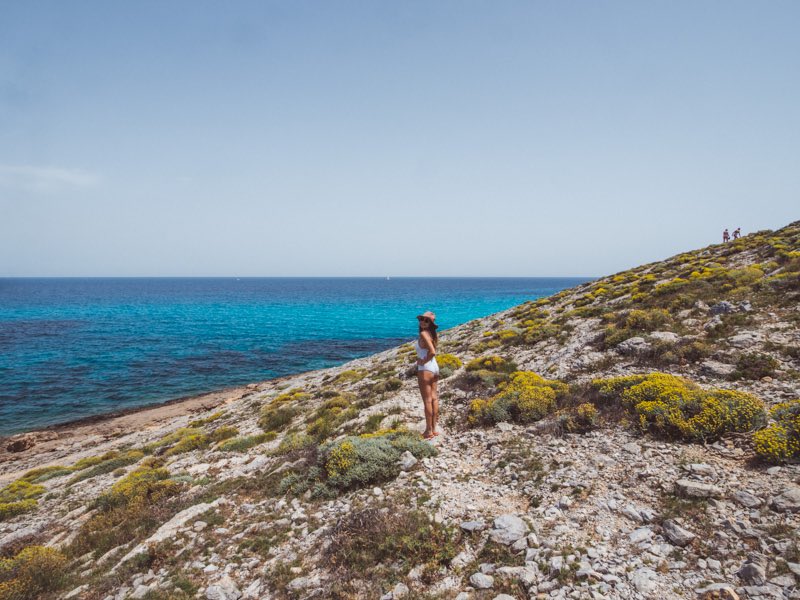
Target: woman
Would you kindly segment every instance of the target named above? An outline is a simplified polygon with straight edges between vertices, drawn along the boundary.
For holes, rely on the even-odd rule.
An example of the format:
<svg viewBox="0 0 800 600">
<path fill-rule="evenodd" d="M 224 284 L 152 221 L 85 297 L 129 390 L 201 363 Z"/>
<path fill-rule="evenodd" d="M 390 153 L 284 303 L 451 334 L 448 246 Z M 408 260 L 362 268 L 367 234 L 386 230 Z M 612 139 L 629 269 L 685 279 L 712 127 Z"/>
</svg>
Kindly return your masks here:
<svg viewBox="0 0 800 600">
<path fill-rule="evenodd" d="M 417 368 L 418 382 L 424 405 L 426 428 L 423 434 L 424 439 L 429 439 L 441 434 L 437 429 L 439 409 L 437 384 L 438 380 L 439 368 L 435 358 L 436 348 L 438 344 L 438 337 L 436 331 L 438 327 L 435 323 L 435 315 L 431 310 L 417 316 L 419 327 L 419 336 L 415 343 L 415 347 L 417 354 Z"/>
</svg>

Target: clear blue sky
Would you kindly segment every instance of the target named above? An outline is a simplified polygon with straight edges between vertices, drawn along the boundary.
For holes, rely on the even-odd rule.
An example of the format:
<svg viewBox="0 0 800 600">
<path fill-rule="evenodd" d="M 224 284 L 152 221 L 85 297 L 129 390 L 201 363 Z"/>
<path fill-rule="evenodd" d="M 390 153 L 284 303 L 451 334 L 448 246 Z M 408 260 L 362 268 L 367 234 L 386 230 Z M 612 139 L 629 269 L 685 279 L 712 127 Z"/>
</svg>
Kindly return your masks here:
<svg viewBox="0 0 800 600">
<path fill-rule="evenodd" d="M 800 218 L 800 1 L 500 2 L 321 2 L 0 1 L 0 276 L 158 276 L 162 275 L 317 276 L 512 276 L 603 275 L 719 240 L 722 228 L 774 229 Z"/>
</svg>

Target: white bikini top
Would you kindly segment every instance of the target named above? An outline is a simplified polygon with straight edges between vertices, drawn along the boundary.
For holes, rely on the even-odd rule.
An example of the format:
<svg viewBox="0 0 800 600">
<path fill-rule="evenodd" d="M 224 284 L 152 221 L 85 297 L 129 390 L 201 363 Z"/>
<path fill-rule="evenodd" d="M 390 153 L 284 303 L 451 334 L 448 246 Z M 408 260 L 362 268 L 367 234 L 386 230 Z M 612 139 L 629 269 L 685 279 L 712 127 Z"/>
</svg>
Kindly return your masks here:
<svg viewBox="0 0 800 600">
<path fill-rule="evenodd" d="M 417 354 L 418 358 L 423 359 L 427 356 L 427 349 L 426 349 L 420 345 L 420 344 L 418 337 L 415 341 L 415 347 Z"/>
</svg>

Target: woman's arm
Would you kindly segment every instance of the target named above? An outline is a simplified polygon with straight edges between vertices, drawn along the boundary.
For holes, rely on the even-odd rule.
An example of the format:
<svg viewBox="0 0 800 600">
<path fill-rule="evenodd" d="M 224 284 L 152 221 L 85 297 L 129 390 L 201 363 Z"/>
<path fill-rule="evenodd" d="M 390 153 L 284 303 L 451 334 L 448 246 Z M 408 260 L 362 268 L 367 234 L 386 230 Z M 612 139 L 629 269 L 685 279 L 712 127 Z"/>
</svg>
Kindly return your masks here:
<svg viewBox="0 0 800 600">
<path fill-rule="evenodd" d="M 420 365 L 425 364 L 431 360 L 432 360 L 436 353 L 432 341 L 432 339 L 429 333 L 425 331 L 421 332 L 423 340 L 423 344 L 427 351 L 426 357 L 422 359 L 417 358 L 417 364 Z"/>
</svg>

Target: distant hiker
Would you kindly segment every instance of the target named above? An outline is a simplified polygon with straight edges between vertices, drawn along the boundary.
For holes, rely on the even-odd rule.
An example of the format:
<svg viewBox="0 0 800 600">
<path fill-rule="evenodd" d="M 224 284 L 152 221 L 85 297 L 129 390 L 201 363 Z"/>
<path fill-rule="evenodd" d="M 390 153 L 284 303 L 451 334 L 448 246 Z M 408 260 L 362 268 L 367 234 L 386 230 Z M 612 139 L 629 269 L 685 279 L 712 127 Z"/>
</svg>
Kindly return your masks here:
<svg viewBox="0 0 800 600">
<path fill-rule="evenodd" d="M 734 240 L 738 239 L 741 235 L 741 229 L 739 226 L 733 233 L 733 238 Z"/>
<path fill-rule="evenodd" d="M 725 243 L 729 241 L 730 239 L 730 235 L 728 229 L 726 228 L 723 232 L 723 243 Z"/>
<path fill-rule="evenodd" d="M 422 314 L 417 316 L 419 329 L 419 335 L 415 343 L 415 347 L 417 354 L 417 368 L 418 382 L 423 401 L 425 414 L 426 426 L 423 436 L 427 440 L 441 434 L 437 429 L 439 412 L 439 399 L 437 385 L 439 374 L 439 367 L 435 359 L 436 347 L 438 343 L 438 337 L 436 331 L 438 327 L 435 323 L 435 314 L 429 310 Z"/>
</svg>

